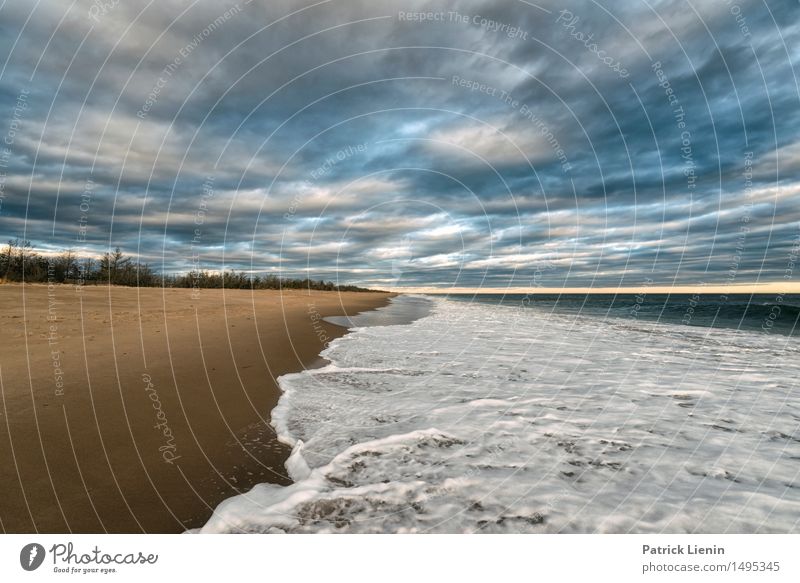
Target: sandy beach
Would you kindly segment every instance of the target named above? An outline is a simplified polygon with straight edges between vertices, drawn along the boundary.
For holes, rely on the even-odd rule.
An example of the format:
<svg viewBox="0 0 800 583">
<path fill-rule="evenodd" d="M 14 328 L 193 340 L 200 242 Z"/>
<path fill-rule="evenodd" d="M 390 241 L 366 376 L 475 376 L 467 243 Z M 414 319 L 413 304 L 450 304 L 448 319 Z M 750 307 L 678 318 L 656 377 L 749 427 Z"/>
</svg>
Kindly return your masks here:
<svg viewBox="0 0 800 583">
<path fill-rule="evenodd" d="M 275 378 L 319 363 L 319 350 L 346 330 L 320 320 L 327 316 L 353 314 L 385 305 L 391 294 L 378 293 L 245 290 L 134 288 L 91 286 L 86 287 L 7 284 L 0 286 L 0 387 L 2 391 L 0 442 L 0 527 L 5 532 L 176 532 L 202 525 L 219 502 L 260 482 L 288 483 L 283 464 L 289 449 L 276 442 L 268 418 L 280 395 Z"/>
</svg>

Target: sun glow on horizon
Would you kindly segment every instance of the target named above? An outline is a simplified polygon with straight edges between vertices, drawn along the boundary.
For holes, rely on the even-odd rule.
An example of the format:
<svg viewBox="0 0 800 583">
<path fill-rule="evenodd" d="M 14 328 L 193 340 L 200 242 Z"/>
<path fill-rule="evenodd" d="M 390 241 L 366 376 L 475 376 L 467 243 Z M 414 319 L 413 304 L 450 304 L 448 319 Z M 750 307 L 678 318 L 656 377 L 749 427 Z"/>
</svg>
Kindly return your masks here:
<svg viewBox="0 0 800 583">
<path fill-rule="evenodd" d="M 535 287 L 531 288 L 519 287 L 483 287 L 479 288 L 461 287 L 401 287 L 389 288 L 392 293 L 454 294 L 617 294 L 639 294 L 643 293 L 662 294 L 710 294 L 721 295 L 744 294 L 773 294 L 777 295 L 794 294 L 800 294 L 800 282 L 764 282 L 766 283 L 676 285 L 672 286 L 662 285 L 605 287 Z"/>
</svg>

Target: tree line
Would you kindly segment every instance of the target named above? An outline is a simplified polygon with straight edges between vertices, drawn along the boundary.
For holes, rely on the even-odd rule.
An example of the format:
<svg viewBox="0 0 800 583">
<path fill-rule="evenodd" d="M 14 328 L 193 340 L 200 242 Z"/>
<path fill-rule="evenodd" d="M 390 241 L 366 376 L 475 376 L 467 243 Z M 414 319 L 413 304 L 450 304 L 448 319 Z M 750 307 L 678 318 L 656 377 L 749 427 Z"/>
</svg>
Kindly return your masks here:
<svg viewBox="0 0 800 583">
<path fill-rule="evenodd" d="M 148 264 L 136 261 L 132 257 L 124 255 L 120 248 L 105 253 L 98 259 L 77 256 L 72 250 L 66 250 L 55 256 L 44 256 L 34 250 L 30 241 L 15 239 L 9 241 L 0 253 L 0 281 L 37 283 L 99 284 L 141 287 L 254 289 L 304 289 L 328 291 L 375 291 L 351 285 L 338 285 L 330 281 L 280 277 L 270 274 L 264 276 L 231 270 L 220 272 L 210 272 L 206 270 L 193 270 L 183 274 L 169 274 L 159 273 Z"/>
</svg>

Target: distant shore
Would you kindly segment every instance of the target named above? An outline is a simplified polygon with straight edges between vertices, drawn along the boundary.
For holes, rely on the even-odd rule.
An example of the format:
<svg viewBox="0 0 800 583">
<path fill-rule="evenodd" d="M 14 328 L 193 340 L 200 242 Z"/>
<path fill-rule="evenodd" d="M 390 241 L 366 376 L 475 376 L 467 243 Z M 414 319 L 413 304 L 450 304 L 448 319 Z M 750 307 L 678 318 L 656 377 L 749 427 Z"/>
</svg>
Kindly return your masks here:
<svg viewBox="0 0 800 583">
<path fill-rule="evenodd" d="M 289 449 L 276 441 L 268 420 L 280 394 L 276 380 L 281 375 L 315 365 L 326 343 L 347 331 L 321 318 L 354 314 L 384 306 L 393 294 L 294 290 L 161 289 L 94 286 L 0 284 L 0 380 L 4 426 L 0 430 L 0 526 L 4 532 L 178 532 L 202 525 L 219 502 L 261 482 L 288 483 L 283 465 Z"/>
</svg>

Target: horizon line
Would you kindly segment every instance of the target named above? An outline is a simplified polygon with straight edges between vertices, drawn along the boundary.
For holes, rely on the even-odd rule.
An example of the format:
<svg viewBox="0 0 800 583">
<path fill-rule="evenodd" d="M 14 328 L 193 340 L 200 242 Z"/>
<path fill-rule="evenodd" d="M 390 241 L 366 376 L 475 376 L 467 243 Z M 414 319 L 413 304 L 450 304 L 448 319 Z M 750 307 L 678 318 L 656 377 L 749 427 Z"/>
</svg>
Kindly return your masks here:
<svg viewBox="0 0 800 583">
<path fill-rule="evenodd" d="M 452 287 L 448 288 L 427 286 L 407 287 L 395 287 L 388 290 L 394 293 L 418 293 L 435 295 L 440 294 L 525 294 L 529 295 L 542 294 L 640 294 L 644 293 L 675 294 L 717 294 L 723 296 L 737 294 L 773 294 L 780 295 L 800 293 L 800 282 L 787 282 L 746 283 L 738 284 L 696 284 L 588 287 L 482 287 L 478 288 L 470 287 Z"/>
</svg>

